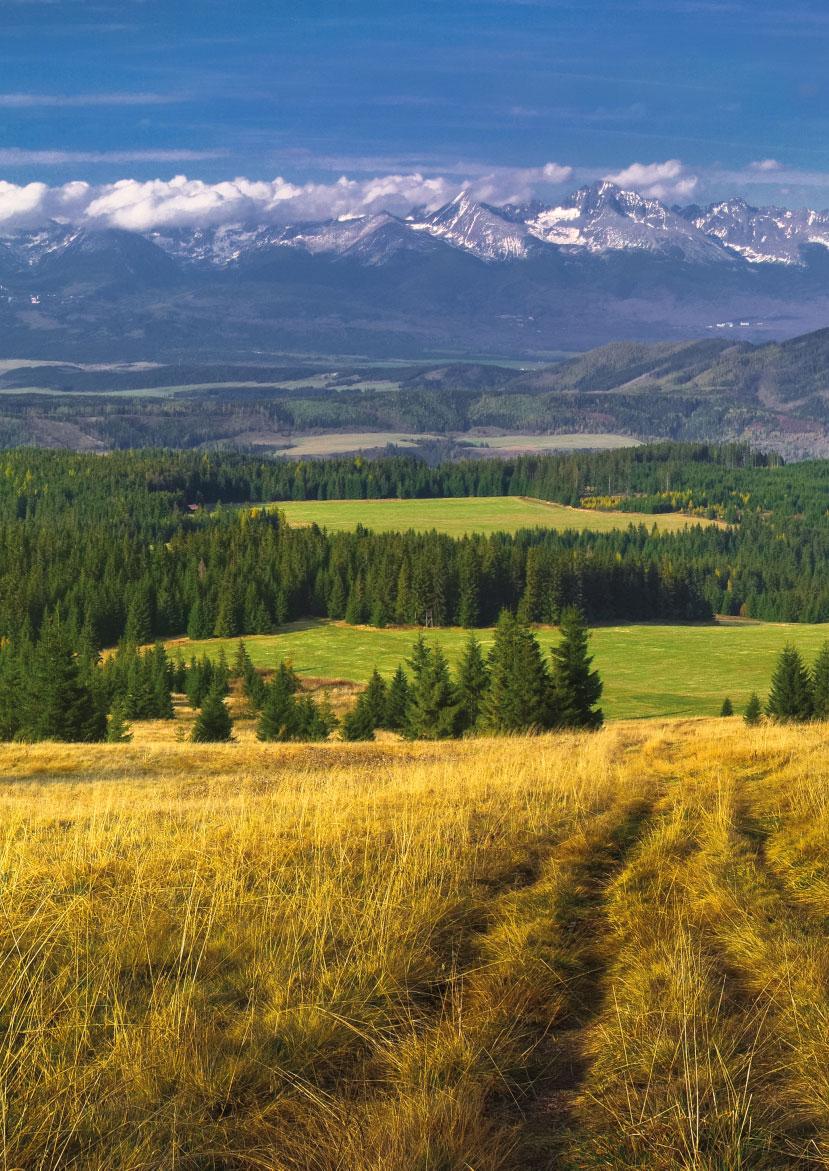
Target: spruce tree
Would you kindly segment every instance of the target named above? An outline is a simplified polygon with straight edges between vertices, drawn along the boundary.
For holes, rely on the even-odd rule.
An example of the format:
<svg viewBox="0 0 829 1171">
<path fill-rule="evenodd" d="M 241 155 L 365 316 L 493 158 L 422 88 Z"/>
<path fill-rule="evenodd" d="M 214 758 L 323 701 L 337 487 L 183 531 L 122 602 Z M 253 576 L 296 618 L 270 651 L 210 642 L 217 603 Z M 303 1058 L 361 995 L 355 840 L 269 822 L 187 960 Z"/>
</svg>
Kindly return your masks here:
<svg viewBox="0 0 829 1171">
<path fill-rule="evenodd" d="M 779 722 L 803 722 L 811 718 L 814 708 L 811 684 L 809 674 L 797 649 L 789 643 L 780 653 L 772 678 L 770 692 L 766 707 L 767 714 L 773 719 Z"/>
<path fill-rule="evenodd" d="M 297 705 L 295 694 L 298 688 L 298 679 L 288 666 L 283 662 L 279 666 L 265 690 L 256 730 L 257 738 L 263 741 L 286 741 L 294 738 L 297 725 Z"/>
<path fill-rule="evenodd" d="M 489 660 L 489 685 L 482 707 L 482 725 L 493 733 L 511 733 L 543 730 L 550 725 L 550 677 L 537 641 L 531 631 L 507 611 L 502 611 L 497 624 L 494 643 Z"/>
<path fill-rule="evenodd" d="M 124 702 L 120 700 L 114 703 L 107 719 L 106 741 L 110 743 L 129 743 L 132 739 L 132 734 L 126 721 Z"/>
<path fill-rule="evenodd" d="M 375 666 L 365 692 L 365 703 L 375 729 L 385 725 L 387 712 L 387 685 Z"/>
<path fill-rule="evenodd" d="M 729 697 L 725 697 L 721 706 L 720 713 L 720 717 L 730 717 L 734 715 L 733 705 Z"/>
<path fill-rule="evenodd" d="M 406 725 L 407 710 L 410 700 L 410 689 L 407 676 L 403 666 L 399 665 L 389 685 L 387 693 L 385 727 L 391 731 L 402 732 Z"/>
<path fill-rule="evenodd" d="M 815 718 L 821 720 L 829 720 L 829 640 L 822 645 L 822 646 L 815 662 L 812 673 L 812 681 L 814 712 Z"/>
<path fill-rule="evenodd" d="M 200 743 L 227 742 L 232 738 L 232 732 L 233 722 L 223 699 L 223 695 L 219 689 L 213 687 L 206 696 L 200 711 L 194 723 L 190 740 Z"/>
<path fill-rule="evenodd" d="M 417 643 L 410 662 L 413 672 L 410 700 L 407 711 L 406 735 L 414 739 L 441 739 L 453 736 L 457 714 L 457 703 L 450 677 L 447 661 L 440 646 L 426 647 L 421 637 Z"/>
<path fill-rule="evenodd" d="M 20 733 L 27 739 L 89 742 L 103 740 L 106 730 L 106 713 L 102 710 L 91 688 L 82 681 L 79 665 L 61 622 L 57 617 L 47 619 L 43 626 L 40 639 L 35 648 L 30 667 L 25 676 Z"/>
<path fill-rule="evenodd" d="M 480 644 L 474 635 L 470 635 L 457 670 L 455 689 L 458 703 L 458 718 L 456 729 L 459 734 L 474 728 L 480 716 L 489 682 L 489 675 Z"/>
<path fill-rule="evenodd" d="M 252 665 L 244 640 L 240 638 L 237 645 L 231 669 L 231 677 L 235 679 L 244 679 L 249 669 Z"/>
<path fill-rule="evenodd" d="M 603 712 L 596 707 L 604 688 L 597 671 L 591 669 L 593 659 L 588 653 L 588 636 L 587 629 L 580 611 L 575 608 L 569 608 L 562 614 L 560 623 L 561 641 L 553 650 L 552 695 L 555 726 L 569 728 L 598 729 L 603 721 Z"/>
<path fill-rule="evenodd" d="M 132 645 L 137 646 L 147 643 L 151 636 L 151 615 L 148 591 L 144 588 L 139 587 L 133 595 L 128 610 L 124 636 L 125 641 Z"/>
<path fill-rule="evenodd" d="M 341 726 L 342 739 L 346 741 L 367 741 L 375 739 L 375 731 L 376 725 L 366 697 L 368 692 L 361 692 L 353 708 L 344 716 Z"/>
<path fill-rule="evenodd" d="M 744 719 L 747 726 L 754 726 L 759 724 L 762 714 L 762 707 L 761 702 L 755 691 L 751 695 L 745 710 Z"/>
</svg>

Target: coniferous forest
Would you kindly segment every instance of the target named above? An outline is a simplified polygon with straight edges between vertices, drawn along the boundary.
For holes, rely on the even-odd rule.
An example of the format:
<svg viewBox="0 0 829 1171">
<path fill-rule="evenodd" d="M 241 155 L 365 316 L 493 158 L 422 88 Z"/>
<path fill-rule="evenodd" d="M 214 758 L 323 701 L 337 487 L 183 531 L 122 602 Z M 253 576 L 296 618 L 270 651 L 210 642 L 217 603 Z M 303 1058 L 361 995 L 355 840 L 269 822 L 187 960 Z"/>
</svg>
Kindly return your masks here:
<svg viewBox="0 0 829 1171">
<path fill-rule="evenodd" d="M 25 449 L 5 453 L 0 478 L 0 635 L 36 641 L 48 616 L 58 616 L 72 646 L 106 647 L 125 639 L 136 645 L 185 632 L 195 638 L 269 632 L 299 617 L 329 617 L 378 626 L 394 623 L 417 624 L 428 610 L 435 625 L 489 626 L 505 608 L 529 621 L 554 622 L 573 605 L 590 621 L 702 621 L 719 613 L 782 621 L 829 620 L 829 519 L 826 515 L 829 464 L 822 462 L 777 466 L 748 449 L 664 446 L 615 453 L 452 464 L 430 468 L 413 459 L 319 461 L 294 465 L 227 454 L 137 452 L 93 455 Z M 283 525 L 277 508 L 243 507 L 288 498 L 525 494 L 566 502 L 602 499 L 643 511 L 641 525 L 605 533 L 535 530 L 458 539 L 436 533 L 327 532 Z M 643 509 L 679 508 L 723 518 L 728 524 L 657 534 Z"/>
</svg>

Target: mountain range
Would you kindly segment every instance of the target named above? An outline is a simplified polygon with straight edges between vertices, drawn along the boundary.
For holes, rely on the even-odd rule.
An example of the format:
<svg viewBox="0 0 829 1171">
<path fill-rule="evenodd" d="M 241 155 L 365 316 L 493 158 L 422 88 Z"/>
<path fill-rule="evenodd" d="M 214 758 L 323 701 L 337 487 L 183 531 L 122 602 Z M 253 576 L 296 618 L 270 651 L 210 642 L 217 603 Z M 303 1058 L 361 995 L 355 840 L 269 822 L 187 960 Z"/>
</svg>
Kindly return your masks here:
<svg viewBox="0 0 829 1171">
<path fill-rule="evenodd" d="M 753 340 L 781 339 L 829 323 L 829 212 L 752 207 L 740 199 L 681 209 L 601 181 L 549 206 L 536 202 L 498 207 L 477 201 L 466 190 L 436 212 L 415 208 L 403 217 L 385 212 L 291 225 L 226 224 L 214 227 L 157 229 L 147 233 L 55 223 L 0 235 L 0 356 L 149 360 L 207 356 L 235 359 L 289 352 L 379 356 L 541 356 L 615 341 L 734 335 Z"/>
</svg>

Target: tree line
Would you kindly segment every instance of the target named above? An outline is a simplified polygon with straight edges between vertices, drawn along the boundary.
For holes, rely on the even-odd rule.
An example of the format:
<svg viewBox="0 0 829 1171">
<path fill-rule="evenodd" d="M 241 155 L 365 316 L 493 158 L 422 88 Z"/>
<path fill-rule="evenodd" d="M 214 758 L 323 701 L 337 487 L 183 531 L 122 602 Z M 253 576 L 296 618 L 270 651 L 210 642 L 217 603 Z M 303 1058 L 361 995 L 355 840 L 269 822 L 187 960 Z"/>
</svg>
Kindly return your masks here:
<svg viewBox="0 0 829 1171">
<path fill-rule="evenodd" d="M 289 665 L 281 662 L 268 683 L 254 667 L 242 639 L 233 662 L 193 657 L 187 664 L 179 652 L 172 661 L 161 644 L 142 649 L 125 642 L 103 661 L 93 648 L 75 651 L 59 618 L 48 619 L 38 640 L 7 641 L 0 649 L 0 739 L 30 742 L 43 740 L 127 742 L 132 720 L 174 719 L 173 692 L 184 693 L 197 714 L 191 733 L 195 742 L 219 742 L 231 739 L 233 722 L 225 701 L 233 680 L 237 680 L 260 741 L 324 741 L 339 724 L 327 699 L 319 701 L 301 690 L 298 677 Z M 387 682 L 375 669 L 367 686 L 340 724 L 342 737 L 347 741 L 372 740 L 379 729 L 394 731 L 410 739 L 440 739 L 480 733 L 499 734 L 570 728 L 593 729 L 600 727 L 602 681 L 592 667 L 586 625 L 576 609 L 563 614 L 560 640 L 547 659 L 529 626 L 505 610 L 499 618 L 491 651 L 485 656 L 473 633 L 453 674 L 439 645 L 431 645 L 419 634 L 410 656 Z"/>
</svg>

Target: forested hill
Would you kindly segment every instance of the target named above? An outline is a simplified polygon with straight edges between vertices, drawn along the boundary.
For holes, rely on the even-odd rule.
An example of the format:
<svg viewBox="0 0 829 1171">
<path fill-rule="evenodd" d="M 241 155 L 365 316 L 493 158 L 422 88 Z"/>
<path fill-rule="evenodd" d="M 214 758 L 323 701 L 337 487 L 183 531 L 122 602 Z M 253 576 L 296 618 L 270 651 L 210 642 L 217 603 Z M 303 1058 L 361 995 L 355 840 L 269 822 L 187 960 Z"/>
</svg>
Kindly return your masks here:
<svg viewBox="0 0 829 1171">
<path fill-rule="evenodd" d="M 709 620 L 716 612 L 783 620 L 829 620 L 829 522 L 826 517 L 829 464 L 820 462 L 787 466 L 745 448 L 665 445 L 611 454 L 426 466 L 413 460 L 311 462 L 292 466 L 231 455 L 143 452 L 93 456 L 25 449 L 8 452 L 0 463 L 0 635 L 36 634 L 48 613 L 59 613 L 76 641 L 88 646 L 113 644 L 128 631 L 138 641 L 187 631 L 195 637 L 266 632 L 293 618 L 325 616 L 357 622 L 416 624 L 428 608 L 436 624 L 487 625 L 506 607 L 531 621 L 556 621 L 564 608 L 576 604 L 590 621 Z M 535 530 L 456 539 L 437 533 L 324 532 L 316 527 L 290 528 L 274 508 L 229 507 L 288 498 L 469 495 L 523 493 L 571 503 L 583 500 L 643 510 L 642 525 L 605 533 Z M 647 511 L 678 507 L 726 518 L 730 526 L 696 526 L 662 535 L 648 525 Z"/>
<path fill-rule="evenodd" d="M 34 444 L 94 451 L 154 446 L 188 449 L 223 445 L 249 451 L 276 450 L 290 454 L 297 437 L 332 433 L 354 435 L 354 450 L 384 449 L 389 442 L 427 443 L 446 455 L 499 433 L 542 436 L 555 443 L 555 436 L 574 432 L 589 437 L 608 433 L 649 441 L 746 441 L 792 458 L 829 455 L 829 329 L 783 342 L 757 346 L 719 335 L 702 341 L 651 344 L 615 343 L 556 364 L 526 370 L 477 362 L 407 365 L 312 362 L 271 365 L 190 363 L 89 368 L 73 364 L 35 365 L 0 363 L 0 447 Z"/>
</svg>

